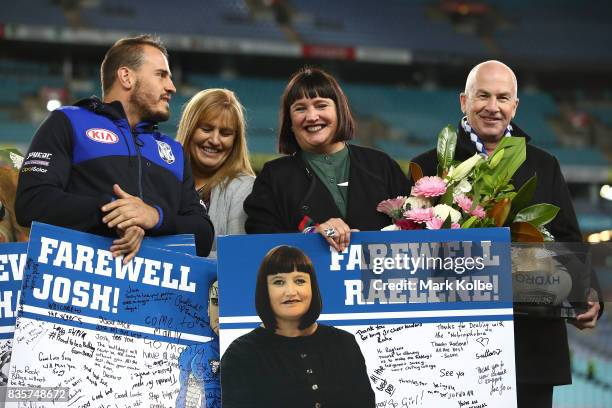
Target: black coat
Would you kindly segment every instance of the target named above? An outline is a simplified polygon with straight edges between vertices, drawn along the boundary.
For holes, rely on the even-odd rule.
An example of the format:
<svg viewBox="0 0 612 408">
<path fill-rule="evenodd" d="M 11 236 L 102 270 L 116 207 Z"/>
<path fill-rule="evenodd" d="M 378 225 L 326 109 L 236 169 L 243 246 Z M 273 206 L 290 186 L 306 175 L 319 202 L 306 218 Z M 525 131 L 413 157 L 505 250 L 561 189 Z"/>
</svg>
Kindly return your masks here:
<svg viewBox="0 0 612 408">
<path fill-rule="evenodd" d="M 245 227 L 247 233 L 280 233 L 299 232 L 299 225 L 304 216 L 308 216 L 316 223 L 322 223 L 331 218 L 342 218 L 340 213 L 329 191 L 298 153 L 290 156 L 285 156 L 266 163 L 255 181 L 252 192 L 243 205 L 247 216 Z M 391 224 L 390 218 L 375 210 L 380 201 L 409 193 L 409 183 L 398 164 L 383 152 L 349 144 L 350 165 L 346 222 L 349 227 L 365 231 L 379 230 L 385 226 Z"/>
<path fill-rule="evenodd" d="M 566 329 L 564 321 L 529 318 L 515 316 L 514 325 L 517 377 L 517 382 L 544 384 L 571 384 L 571 373 Z M 581 242 L 582 238 L 569 192 L 558 162 L 554 156 L 532 145 L 527 143 L 525 161 L 519 168 L 512 179 L 516 191 L 535 174 L 537 175 L 537 184 L 532 203 L 548 203 L 561 207 L 558 215 L 547 227 L 558 242 Z M 475 147 L 460 124 L 458 136 L 455 159 L 462 161 L 476 153 Z M 436 175 L 438 165 L 436 150 L 434 149 L 420 155 L 412 160 L 422 167 L 424 175 Z M 531 138 L 513 123 L 513 136 L 525 137 L 527 142 Z"/>
<path fill-rule="evenodd" d="M 265 407 L 300 408 L 304 407 L 375 408 L 375 396 L 369 380 L 364 358 L 353 335 L 343 330 L 333 327 L 319 324 L 315 333 L 309 336 L 285 337 L 263 328 L 259 327 L 233 341 L 221 359 L 221 380 L 223 408 Z"/>
</svg>

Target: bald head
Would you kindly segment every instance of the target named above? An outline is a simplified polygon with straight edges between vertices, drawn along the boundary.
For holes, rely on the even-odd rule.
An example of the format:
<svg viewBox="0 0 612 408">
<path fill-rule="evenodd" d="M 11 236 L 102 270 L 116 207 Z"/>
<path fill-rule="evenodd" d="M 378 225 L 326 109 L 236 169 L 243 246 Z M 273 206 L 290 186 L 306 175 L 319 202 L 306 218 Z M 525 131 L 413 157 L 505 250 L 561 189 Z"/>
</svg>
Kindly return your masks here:
<svg viewBox="0 0 612 408">
<path fill-rule="evenodd" d="M 492 151 L 504 135 L 507 127 L 515 115 L 518 105 L 516 76 L 508 66 L 498 61 L 491 60 L 476 65 L 470 72 L 466 81 L 465 91 L 460 96 L 461 109 L 466 116 L 471 127 L 483 142 L 488 151 Z"/>
<path fill-rule="evenodd" d="M 509 75 L 513 83 L 513 96 L 517 99 L 518 86 L 516 77 L 513 71 L 508 66 L 501 62 L 496 60 L 489 60 L 479 64 L 472 68 L 466 80 L 464 93 L 468 95 L 472 92 L 479 72 L 482 71 L 482 75 L 487 75 L 491 73 L 495 73 L 501 75 Z"/>
</svg>

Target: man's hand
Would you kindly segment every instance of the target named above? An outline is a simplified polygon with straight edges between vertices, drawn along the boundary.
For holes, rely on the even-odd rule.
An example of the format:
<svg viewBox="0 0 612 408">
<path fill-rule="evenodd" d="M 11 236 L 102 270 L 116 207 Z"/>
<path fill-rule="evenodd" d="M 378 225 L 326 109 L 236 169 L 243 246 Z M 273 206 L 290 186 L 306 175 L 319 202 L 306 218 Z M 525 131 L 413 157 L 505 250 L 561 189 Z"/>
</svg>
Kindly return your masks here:
<svg viewBox="0 0 612 408">
<path fill-rule="evenodd" d="M 596 326 L 599 313 L 600 307 L 598 296 L 596 291 L 591 288 L 588 295 L 587 300 L 588 310 L 580 315 L 576 316 L 576 320 L 570 322 L 579 329 L 592 328 Z"/>
<path fill-rule="evenodd" d="M 133 225 L 124 230 L 117 229 L 117 232 L 120 238 L 114 240 L 112 245 L 110 248 L 113 257 L 124 255 L 123 262 L 124 265 L 130 262 L 137 254 L 140 248 L 145 232 L 141 227 Z"/>
<path fill-rule="evenodd" d="M 133 196 L 123 191 L 119 185 L 115 184 L 112 191 L 119 198 L 106 204 L 100 209 L 107 214 L 101 219 L 110 229 L 115 228 L 126 231 L 130 226 L 138 226 L 145 230 L 153 228 L 159 222 L 159 214 L 156 208 L 150 206 L 145 203 L 138 197 Z"/>
</svg>

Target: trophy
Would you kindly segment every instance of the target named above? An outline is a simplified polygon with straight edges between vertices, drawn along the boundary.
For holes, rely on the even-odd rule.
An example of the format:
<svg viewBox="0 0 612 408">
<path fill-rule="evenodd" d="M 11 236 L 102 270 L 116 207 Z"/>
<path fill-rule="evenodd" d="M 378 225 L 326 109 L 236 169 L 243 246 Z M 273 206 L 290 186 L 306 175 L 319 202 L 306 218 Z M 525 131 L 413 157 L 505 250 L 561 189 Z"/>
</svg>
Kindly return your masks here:
<svg viewBox="0 0 612 408">
<path fill-rule="evenodd" d="M 556 318 L 573 319 L 587 309 L 587 301 L 591 285 L 591 277 L 590 258 L 586 245 L 579 243 L 564 243 L 548 242 L 546 243 L 513 243 L 511 249 L 512 267 L 513 299 L 515 314 L 543 318 Z"/>
</svg>

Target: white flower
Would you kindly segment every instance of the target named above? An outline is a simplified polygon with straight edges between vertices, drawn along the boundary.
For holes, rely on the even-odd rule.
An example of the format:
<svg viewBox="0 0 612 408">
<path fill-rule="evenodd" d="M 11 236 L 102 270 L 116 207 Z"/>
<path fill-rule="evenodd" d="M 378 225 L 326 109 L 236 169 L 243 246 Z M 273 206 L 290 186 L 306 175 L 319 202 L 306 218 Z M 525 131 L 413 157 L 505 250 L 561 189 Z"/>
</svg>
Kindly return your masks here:
<svg viewBox="0 0 612 408">
<path fill-rule="evenodd" d="M 450 206 L 445 204 L 439 204 L 434 207 L 434 215 L 445 221 L 450 214 L 451 223 L 457 223 L 461 217 L 461 213 Z"/>
<path fill-rule="evenodd" d="M 472 188 L 471 184 L 464 177 L 453 189 L 453 197 L 470 192 Z"/>
<path fill-rule="evenodd" d="M 431 207 L 432 204 L 430 200 L 426 197 L 415 196 L 411 196 L 406 199 L 406 201 L 404 205 L 404 210 Z"/>
<path fill-rule="evenodd" d="M 400 227 L 395 224 L 391 224 L 381 229 L 381 231 L 395 231 L 400 230 Z"/>
<path fill-rule="evenodd" d="M 477 163 L 483 159 L 480 154 L 476 153 L 473 156 L 459 164 L 456 168 L 451 168 L 447 176 L 447 178 L 451 180 L 458 181 L 466 177 Z"/>
</svg>

